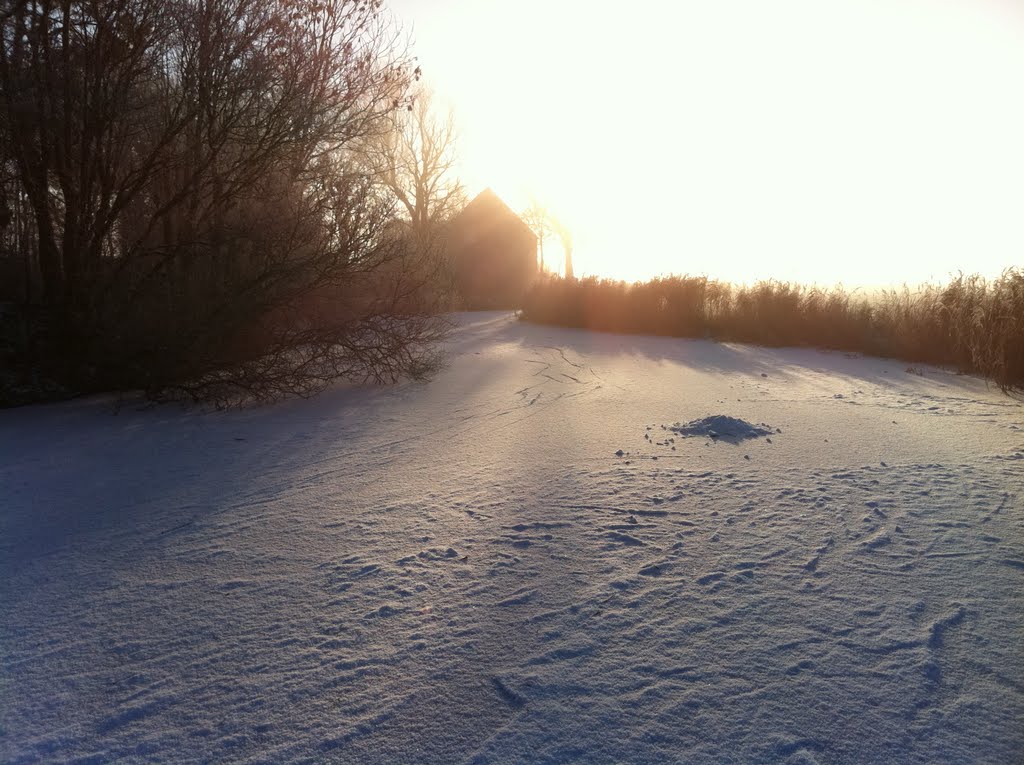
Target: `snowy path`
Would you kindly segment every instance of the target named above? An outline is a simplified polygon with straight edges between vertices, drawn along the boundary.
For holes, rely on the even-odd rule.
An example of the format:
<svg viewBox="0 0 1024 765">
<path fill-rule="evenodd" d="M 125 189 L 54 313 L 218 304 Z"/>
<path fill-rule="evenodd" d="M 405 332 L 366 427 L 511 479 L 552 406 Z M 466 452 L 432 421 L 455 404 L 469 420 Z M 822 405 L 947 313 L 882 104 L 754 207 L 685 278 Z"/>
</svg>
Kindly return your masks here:
<svg viewBox="0 0 1024 765">
<path fill-rule="evenodd" d="M 620 337 L 525 325 L 497 313 L 460 316 L 448 369 L 430 383 L 375 390 L 351 390 L 253 411 L 206 414 L 166 408 L 110 414 L 109 404 L 95 400 L 0 412 L 0 762 L 174 761 L 400 763 L 1021 763 L 1024 734 L 1024 406 L 977 381 L 926 368 L 920 377 L 898 362 L 660 338 Z M 681 437 L 661 427 L 718 414 L 770 425 L 774 436 L 732 443 Z"/>
</svg>

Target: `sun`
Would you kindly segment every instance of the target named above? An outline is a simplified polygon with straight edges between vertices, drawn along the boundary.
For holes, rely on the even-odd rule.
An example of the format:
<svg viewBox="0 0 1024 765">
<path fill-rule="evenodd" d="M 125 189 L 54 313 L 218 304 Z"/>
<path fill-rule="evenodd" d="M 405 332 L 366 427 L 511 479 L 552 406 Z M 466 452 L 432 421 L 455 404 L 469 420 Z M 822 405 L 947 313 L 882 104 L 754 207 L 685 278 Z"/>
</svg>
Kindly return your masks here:
<svg viewBox="0 0 1024 765">
<path fill-rule="evenodd" d="M 490 186 L 520 210 L 531 195 L 543 199 L 574 231 L 576 272 L 631 280 L 666 273 L 691 273 L 744 282 L 769 278 L 848 286 L 939 280 L 960 269 L 991 275 L 1022 261 L 1024 232 L 1017 222 L 1024 200 L 1024 103 L 1016 95 L 1024 75 L 1024 6 L 995 0 L 972 3 L 887 3 L 859 0 L 803 0 L 661 3 L 641 0 L 624 13 L 604 13 L 585 3 L 441 1 L 426 8 L 400 0 L 394 12 L 407 19 L 430 84 L 450 99 L 460 126 L 463 177 L 472 192 Z"/>
</svg>

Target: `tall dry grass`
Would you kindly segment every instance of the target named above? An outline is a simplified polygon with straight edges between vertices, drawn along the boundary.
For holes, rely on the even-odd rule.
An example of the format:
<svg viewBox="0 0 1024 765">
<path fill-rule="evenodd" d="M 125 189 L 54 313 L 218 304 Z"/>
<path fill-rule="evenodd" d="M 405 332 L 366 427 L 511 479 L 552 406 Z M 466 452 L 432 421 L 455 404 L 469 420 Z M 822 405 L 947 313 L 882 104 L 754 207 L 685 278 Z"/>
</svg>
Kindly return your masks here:
<svg viewBox="0 0 1024 765">
<path fill-rule="evenodd" d="M 525 299 L 522 316 L 526 321 L 612 332 L 707 338 L 775 346 L 812 346 L 948 366 L 990 378 L 1003 389 L 1024 389 L 1024 269 L 1009 269 L 996 279 L 960 275 L 944 286 L 926 285 L 912 290 L 906 286 L 870 295 L 766 280 L 750 286 L 738 286 L 704 277 L 672 276 L 634 284 L 591 278 L 571 281 L 551 276 L 538 281 Z"/>
</svg>

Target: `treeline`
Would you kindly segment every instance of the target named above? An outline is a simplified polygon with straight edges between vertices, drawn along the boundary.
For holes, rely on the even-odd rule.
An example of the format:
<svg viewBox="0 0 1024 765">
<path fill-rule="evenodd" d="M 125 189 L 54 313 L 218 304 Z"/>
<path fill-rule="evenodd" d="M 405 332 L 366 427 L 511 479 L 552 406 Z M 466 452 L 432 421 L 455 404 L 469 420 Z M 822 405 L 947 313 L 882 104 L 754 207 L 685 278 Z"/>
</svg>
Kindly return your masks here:
<svg viewBox="0 0 1024 765">
<path fill-rule="evenodd" d="M 960 275 L 945 286 L 927 285 L 913 291 L 906 287 L 886 290 L 870 296 L 853 294 L 840 288 L 823 289 L 773 281 L 760 282 L 751 286 L 738 286 L 702 277 L 675 276 L 634 284 L 590 278 L 577 281 L 553 277 L 538 281 L 524 303 L 522 318 L 533 322 L 611 332 L 702 338 L 776 346 L 812 346 L 954 367 L 962 371 L 986 376 L 1005 390 L 1024 387 L 1024 271 L 1012 268 L 995 280 Z"/>
<path fill-rule="evenodd" d="M 314 393 L 340 376 L 387 380 L 428 370 L 439 333 L 436 258 L 396 227 L 395 202 L 360 151 L 395 126 L 395 116 L 410 108 L 409 91 L 419 74 L 375 0 L 10 0 L 0 19 L 0 404 L 101 390 L 144 389 L 151 397 L 183 396 L 224 402 Z"/>
</svg>

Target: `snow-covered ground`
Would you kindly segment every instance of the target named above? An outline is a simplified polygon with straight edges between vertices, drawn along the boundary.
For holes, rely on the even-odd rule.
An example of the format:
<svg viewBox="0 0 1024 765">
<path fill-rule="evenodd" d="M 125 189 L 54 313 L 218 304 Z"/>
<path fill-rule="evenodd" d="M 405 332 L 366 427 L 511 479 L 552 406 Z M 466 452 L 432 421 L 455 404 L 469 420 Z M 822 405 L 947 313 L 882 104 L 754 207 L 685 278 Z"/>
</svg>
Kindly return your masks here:
<svg viewBox="0 0 1024 765">
<path fill-rule="evenodd" d="M 350 389 L 267 408 L 222 413 L 124 408 L 97 399 L 0 412 L 0 760 L 7 762 L 694 763 L 1020 763 L 1024 741 L 1024 406 L 974 378 L 844 354 L 611 335 L 533 326 L 494 313 L 463 315 L 450 343 L 450 366 L 431 382 L 384 389 Z M 724 438 L 709 431 L 741 420 L 756 430 Z"/>
</svg>

